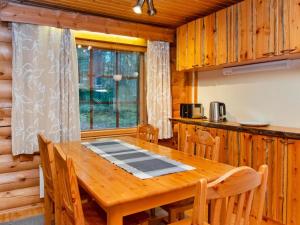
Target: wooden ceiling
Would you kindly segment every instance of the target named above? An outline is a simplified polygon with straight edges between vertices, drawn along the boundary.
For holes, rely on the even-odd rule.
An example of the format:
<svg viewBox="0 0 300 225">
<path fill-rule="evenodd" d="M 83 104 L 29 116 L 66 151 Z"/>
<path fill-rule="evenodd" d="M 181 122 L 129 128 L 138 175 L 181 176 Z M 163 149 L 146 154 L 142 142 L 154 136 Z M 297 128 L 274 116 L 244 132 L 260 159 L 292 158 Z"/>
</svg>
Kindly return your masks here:
<svg viewBox="0 0 300 225">
<path fill-rule="evenodd" d="M 136 4 L 136 0 L 21 0 L 20 2 L 24 4 L 32 4 L 36 5 L 82 12 L 97 15 L 120 19 L 130 21 L 173 28 L 190 21 L 196 18 L 201 17 L 218 10 L 238 2 L 242 0 L 154 0 L 154 4 L 158 14 L 152 17 L 147 15 L 147 5 L 145 4 L 143 8 L 143 15 L 137 15 L 132 11 L 132 7 Z"/>
</svg>

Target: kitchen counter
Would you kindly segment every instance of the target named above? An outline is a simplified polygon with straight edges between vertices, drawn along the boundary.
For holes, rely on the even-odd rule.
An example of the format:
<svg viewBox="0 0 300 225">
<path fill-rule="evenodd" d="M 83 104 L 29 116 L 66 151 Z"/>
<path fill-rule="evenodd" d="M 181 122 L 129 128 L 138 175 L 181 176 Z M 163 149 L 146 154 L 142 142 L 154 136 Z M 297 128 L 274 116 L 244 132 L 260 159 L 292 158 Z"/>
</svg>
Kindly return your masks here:
<svg viewBox="0 0 300 225">
<path fill-rule="evenodd" d="M 300 128 L 294 128 L 275 126 L 258 127 L 242 126 L 238 123 L 234 122 L 211 122 L 206 119 L 199 119 L 177 118 L 171 118 L 170 120 L 174 122 L 178 122 L 188 124 L 192 124 L 206 127 L 224 129 L 242 132 L 245 132 L 259 135 L 274 136 L 283 138 L 294 139 L 300 139 Z"/>
</svg>

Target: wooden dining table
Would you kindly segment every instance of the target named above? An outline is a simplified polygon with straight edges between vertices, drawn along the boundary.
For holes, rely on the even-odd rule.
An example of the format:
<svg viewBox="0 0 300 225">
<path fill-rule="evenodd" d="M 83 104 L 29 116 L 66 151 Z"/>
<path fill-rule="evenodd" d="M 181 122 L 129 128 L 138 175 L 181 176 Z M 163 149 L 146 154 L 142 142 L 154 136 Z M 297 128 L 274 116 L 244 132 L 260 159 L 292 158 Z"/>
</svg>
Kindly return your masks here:
<svg viewBox="0 0 300 225">
<path fill-rule="evenodd" d="M 61 149 L 73 159 L 79 183 L 91 196 L 107 213 L 107 225 L 123 225 L 123 217 L 132 214 L 170 203 L 189 198 L 194 196 L 195 190 L 195 186 L 202 177 L 212 181 L 218 178 L 233 168 L 232 166 L 188 155 L 180 151 L 174 149 L 143 141 L 133 137 L 120 137 L 114 138 L 142 148 L 158 154 L 194 167 L 194 170 L 176 173 L 143 180 L 136 177 L 115 165 L 88 149 L 79 142 L 72 142 L 57 144 Z"/>
</svg>

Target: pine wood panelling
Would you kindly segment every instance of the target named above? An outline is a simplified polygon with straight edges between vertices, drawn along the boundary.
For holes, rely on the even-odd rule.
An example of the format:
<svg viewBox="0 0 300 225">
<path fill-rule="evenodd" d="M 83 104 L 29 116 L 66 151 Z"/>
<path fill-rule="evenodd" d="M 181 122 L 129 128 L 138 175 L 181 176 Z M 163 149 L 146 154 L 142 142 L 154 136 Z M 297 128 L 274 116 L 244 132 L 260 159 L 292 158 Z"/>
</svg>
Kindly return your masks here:
<svg viewBox="0 0 300 225">
<path fill-rule="evenodd" d="M 0 61 L 0 80 L 8 80 L 12 79 L 12 67 L 11 62 L 7 61 Z"/>
<path fill-rule="evenodd" d="M 10 191 L 0 192 L 0 200 L 1 198 L 0 205 L 0 210 L 4 210 L 19 207 L 28 205 L 36 203 L 38 203 L 41 201 L 39 195 L 39 188 L 40 187 L 36 186 L 35 187 L 31 187 L 19 189 L 12 190 Z"/>
<path fill-rule="evenodd" d="M 300 142 L 298 139 L 297 141 L 293 140 L 288 140 L 288 182 L 287 187 L 288 185 L 288 190 L 287 206 L 290 207 L 287 213 L 287 223 L 290 225 L 296 225 L 300 224 L 300 193 L 299 189 L 300 185 L 300 152 L 299 154 L 300 146 Z"/>
<path fill-rule="evenodd" d="M 8 173 L 20 171 L 27 170 L 37 169 L 39 166 L 40 161 L 40 157 L 38 155 L 34 155 L 36 156 L 33 156 L 33 160 L 29 161 L 22 161 L 18 158 L 13 159 L 15 160 L 10 160 L 10 158 L 7 158 L 6 161 L 3 159 L 2 158 L 3 162 L 0 163 L 0 174 L 3 173 Z M 1 155 L 0 157 L 1 159 Z"/>
<path fill-rule="evenodd" d="M 7 139 L 0 139 L 0 147 L 1 145 L 0 151 L 0 155 L 11 154 L 11 140 Z"/>
<path fill-rule="evenodd" d="M 219 11 L 216 13 L 216 31 L 217 35 L 216 44 L 216 52 L 217 50 L 216 59 L 216 65 L 224 64 L 228 62 L 228 9 L 224 9 Z"/>
<path fill-rule="evenodd" d="M 193 68 L 195 65 L 195 51 L 196 47 L 195 45 L 196 25 L 196 21 L 193 21 L 187 24 L 187 59 L 187 69 Z"/>
<path fill-rule="evenodd" d="M 16 189 L 31 187 L 35 186 L 39 186 L 39 169 L 34 169 L 32 170 L 27 170 L 14 172 L 10 173 L 6 173 L 0 174 L 0 192 L 10 191 Z"/>
<path fill-rule="evenodd" d="M 275 53 L 275 14 L 276 10 L 275 5 L 276 7 L 275 1 L 277 0 L 254 0 L 255 14 L 255 26 L 256 30 L 255 47 L 255 58 L 269 57 L 274 55 Z"/>
<path fill-rule="evenodd" d="M 4 42 L 11 43 L 12 39 L 12 37 L 11 30 L 9 28 L 7 23 L 3 22 L 0 21 L 0 42 Z"/>
<path fill-rule="evenodd" d="M 44 211 L 44 205 L 41 201 L 41 203 L 36 203 L 20 207 L 4 210 L 0 211 L 0 222 L 6 222 L 18 220 L 25 218 L 32 217 L 39 215 L 41 215 Z"/>
<path fill-rule="evenodd" d="M 12 88 L 11 90 L 12 85 L 11 80 L 0 80 L 0 93 L 1 99 L 11 99 L 12 95 Z M 0 48 L 1 50 L 1 46 Z"/>
<path fill-rule="evenodd" d="M 300 52 L 300 0 L 287 0 L 285 1 L 290 3 L 290 18 L 289 22 L 290 26 L 289 31 L 290 29 L 290 49 L 296 49 L 290 53 L 296 53 Z"/>
<path fill-rule="evenodd" d="M 238 10 L 237 5 L 234 5 L 228 8 L 228 20 L 229 24 L 228 31 L 228 37 L 229 41 L 228 46 L 228 61 L 229 63 L 233 63 L 238 61 Z"/>
<path fill-rule="evenodd" d="M 204 53 L 204 65 L 206 66 L 210 66 L 215 65 L 216 59 L 216 54 L 215 56 L 216 50 L 215 42 L 216 26 L 216 14 L 214 13 L 210 15 L 205 17 L 204 18 L 204 29 L 203 33 L 204 33 L 203 37 L 204 39 L 203 43 L 204 43 L 203 49 Z"/>
<path fill-rule="evenodd" d="M 0 108 L 7 108 L 11 107 L 12 103 L 12 99 L 11 98 L 7 99 L 6 97 L 6 99 L 2 99 L 2 97 L 0 97 Z M 6 95 L 8 95 L 7 93 Z"/>
<path fill-rule="evenodd" d="M 180 0 L 164 1 L 166 0 L 156 0 L 154 3 L 158 13 L 152 17 L 146 13 L 146 6 L 144 6 L 143 14 L 137 15 L 132 11 L 132 7 L 136 4 L 136 0 L 121 0 L 117 1 L 107 0 L 99 0 L 95 1 L 91 0 L 79 0 L 75 1 L 71 0 L 27 0 L 22 3 L 33 2 L 42 5 L 48 5 L 65 8 L 72 10 L 76 10 L 101 15 L 108 17 L 124 19 L 128 21 L 132 21 L 158 25 L 168 27 L 177 27 L 196 18 L 202 17 L 216 10 L 218 10 L 235 3 L 240 0 L 189 0 L 188 2 Z"/>
<path fill-rule="evenodd" d="M 9 139 L 11 135 L 11 128 L 9 127 L 0 127 L 0 139 Z"/>
<path fill-rule="evenodd" d="M 0 42 L 0 61 L 11 61 L 12 59 L 12 48 L 11 43 L 4 42 Z"/>
<path fill-rule="evenodd" d="M 253 38 L 254 34 L 253 15 L 254 17 L 253 4 L 253 0 L 245 0 L 242 2 L 237 4 L 238 10 L 238 25 L 237 29 L 238 35 L 238 45 L 239 43 L 238 50 L 238 62 L 254 59 L 253 50 L 254 39 Z"/>
<path fill-rule="evenodd" d="M 4 21 L 28 23 L 34 24 L 51 26 L 55 27 L 68 28 L 76 30 L 82 30 L 112 34 L 116 34 L 143 38 L 153 40 L 160 40 L 173 42 L 175 37 L 175 32 L 173 29 L 154 26 L 137 23 L 129 22 L 102 17 L 70 12 L 59 10 L 55 10 L 31 6 L 26 6 L 13 3 L 9 3 L 0 10 L 0 20 Z"/>
</svg>

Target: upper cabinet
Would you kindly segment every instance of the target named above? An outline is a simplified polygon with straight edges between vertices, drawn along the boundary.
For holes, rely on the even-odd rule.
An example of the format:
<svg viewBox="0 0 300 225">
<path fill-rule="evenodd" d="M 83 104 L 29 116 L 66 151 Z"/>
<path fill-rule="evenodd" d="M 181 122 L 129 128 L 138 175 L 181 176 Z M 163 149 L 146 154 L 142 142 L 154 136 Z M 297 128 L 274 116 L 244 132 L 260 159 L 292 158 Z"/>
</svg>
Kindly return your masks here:
<svg viewBox="0 0 300 225">
<path fill-rule="evenodd" d="M 177 70 L 189 70 L 194 68 L 207 67 L 230 64 L 247 63 L 263 61 L 269 61 L 279 59 L 286 58 L 295 53 L 300 53 L 300 0 L 245 0 L 232 6 L 191 22 L 182 26 L 177 29 Z"/>
</svg>

